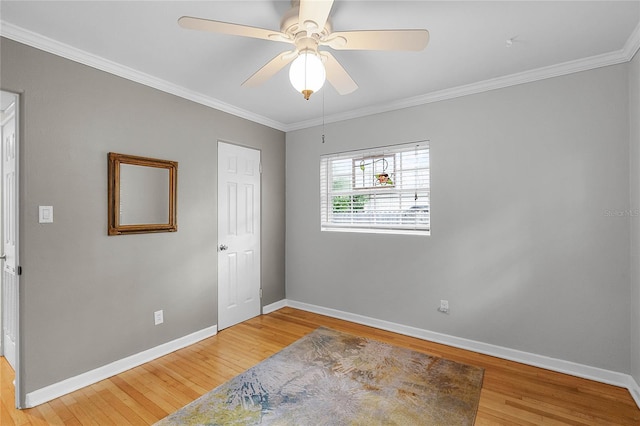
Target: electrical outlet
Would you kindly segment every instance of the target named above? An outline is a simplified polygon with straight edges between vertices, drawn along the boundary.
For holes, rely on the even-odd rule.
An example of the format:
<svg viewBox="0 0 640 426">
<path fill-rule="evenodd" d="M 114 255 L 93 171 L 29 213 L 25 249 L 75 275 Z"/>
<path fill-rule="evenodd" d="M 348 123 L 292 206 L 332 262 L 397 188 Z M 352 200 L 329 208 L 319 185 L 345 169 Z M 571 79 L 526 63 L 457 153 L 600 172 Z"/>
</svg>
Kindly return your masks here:
<svg viewBox="0 0 640 426">
<path fill-rule="evenodd" d="M 438 311 L 448 314 L 449 312 L 449 305 L 448 300 L 440 300 L 440 306 L 438 309 Z"/>
<path fill-rule="evenodd" d="M 163 323 L 163 310 L 159 310 L 154 312 L 154 319 L 155 325 L 158 325 Z"/>
</svg>

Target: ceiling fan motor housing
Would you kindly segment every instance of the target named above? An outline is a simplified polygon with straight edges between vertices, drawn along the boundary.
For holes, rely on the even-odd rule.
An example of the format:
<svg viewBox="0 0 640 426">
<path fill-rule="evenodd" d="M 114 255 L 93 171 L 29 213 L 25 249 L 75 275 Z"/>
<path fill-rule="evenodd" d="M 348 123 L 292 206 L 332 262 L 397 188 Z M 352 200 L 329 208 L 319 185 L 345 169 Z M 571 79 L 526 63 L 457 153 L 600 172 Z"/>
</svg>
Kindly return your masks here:
<svg viewBox="0 0 640 426">
<path fill-rule="evenodd" d="M 321 40 L 328 36 L 331 32 L 331 25 L 328 19 L 325 25 L 321 32 L 314 31 L 310 31 L 306 28 L 301 28 L 299 21 L 299 6 L 295 4 L 300 2 L 291 2 L 295 5 L 290 10 L 286 12 L 281 21 L 280 29 L 282 33 L 286 34 L 294 43 L 298 52 L 311 51 L 318 53 L 318 46 Z"/>
</svg>

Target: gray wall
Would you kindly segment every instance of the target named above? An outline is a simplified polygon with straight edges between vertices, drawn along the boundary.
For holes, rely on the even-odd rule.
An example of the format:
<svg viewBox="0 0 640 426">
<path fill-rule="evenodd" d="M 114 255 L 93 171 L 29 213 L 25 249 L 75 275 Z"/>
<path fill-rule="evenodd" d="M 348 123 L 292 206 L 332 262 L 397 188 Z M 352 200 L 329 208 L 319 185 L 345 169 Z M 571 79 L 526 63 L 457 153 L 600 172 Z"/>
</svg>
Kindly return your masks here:
<svg viewBox="0 0 640 426">
<path fill-rule="evenodd" d="M 438 332 L 625 373 L 630 373 L 631 303 L 629 299 L 629 218 L 617 216 L 629 206 L 628 78 L 625 64 L 381 114 L 326 125 L 326 144 L 320 142 L 321 129 L 315 128 L 287 133 L 287 205 L 286 268 L 287 298 Z M 419 140 L 431 140 L 432 235 L 428 237 L 320 232 L 319 205 L 319 158 L 320 154 Z M 450 316 L 437 312 L 440 298 L 449 300 Z"/>
<path fill-rule="evenodd" d="M 636 54 L 629 66 L 629 80 L 630 154 L 630 205 L 631 237 L 631 300 L 632 306 L 631 329 L 631 357 L 632 363 L 631 368 L 632 374 L 638 384 L 640 384 L 640 54 Z"/>
<path fill-rule="evenodd" d="M 23 118 L 21 230 L 21 263 L 23 267 L 21 311 L 23 390 L 29 392 L 216 324 L 217 320 L 216 185 L 217 139 L 262 149 L 263 169 L 263 245 L 263 268 L 264 305 L 284 298 L 284 179 L 285 133 L 259 125 L 5 39 L 1 40 L 2 89 L 23 92 Z M 107 237 L 107 155 L 109 151 L 178 161 L 178 232 Z M 38 205 L 54 205 L 54 224 L 37 224 Z M 165 324 L 153 326 L 153 311 L 163 308 Z"/>
</svg>

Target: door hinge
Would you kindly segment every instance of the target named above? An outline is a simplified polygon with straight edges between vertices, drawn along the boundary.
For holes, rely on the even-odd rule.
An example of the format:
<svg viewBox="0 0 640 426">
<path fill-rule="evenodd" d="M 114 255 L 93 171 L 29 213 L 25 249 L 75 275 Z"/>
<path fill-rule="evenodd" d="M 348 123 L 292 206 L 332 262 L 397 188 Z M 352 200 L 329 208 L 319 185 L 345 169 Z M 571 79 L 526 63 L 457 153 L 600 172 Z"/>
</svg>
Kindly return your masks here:
<svg viewBox="0 0 640 426">
<path fill-rule="evenodd" d="M 260 299 L 262 299 L 263 295 L 263 291 L 261 287 L 260 289 Z"/>
<path fill-rule="evenodd" d="M 259 164 L 259 173 L 262 174 L 263 170 L 261 161 Z"/>
<path fill-rule="evenodd" d="M 22 268 L 21 266 L 17 266 L 16 271 L 17 275 L 22 275 Z"/>
</svg>

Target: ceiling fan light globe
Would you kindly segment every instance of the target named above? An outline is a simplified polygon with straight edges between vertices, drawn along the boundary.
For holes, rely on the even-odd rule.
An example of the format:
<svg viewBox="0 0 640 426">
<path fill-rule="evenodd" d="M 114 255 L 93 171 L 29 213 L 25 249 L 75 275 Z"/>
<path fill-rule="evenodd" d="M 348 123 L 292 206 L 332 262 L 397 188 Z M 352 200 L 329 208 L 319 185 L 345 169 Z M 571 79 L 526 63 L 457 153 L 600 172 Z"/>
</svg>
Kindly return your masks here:
<svg viewBox="0 0 640 426">
<path fill-rule="evenodd" d="M 292 63 L 289 71 L 289 75 L 292 86 L 307 99 L 310 94 L 316 92 L 322 88 L 326 78 L 325 68 L 320 58 L 314 53 L 306 52 L 300 54 Z"/>
</svg>

